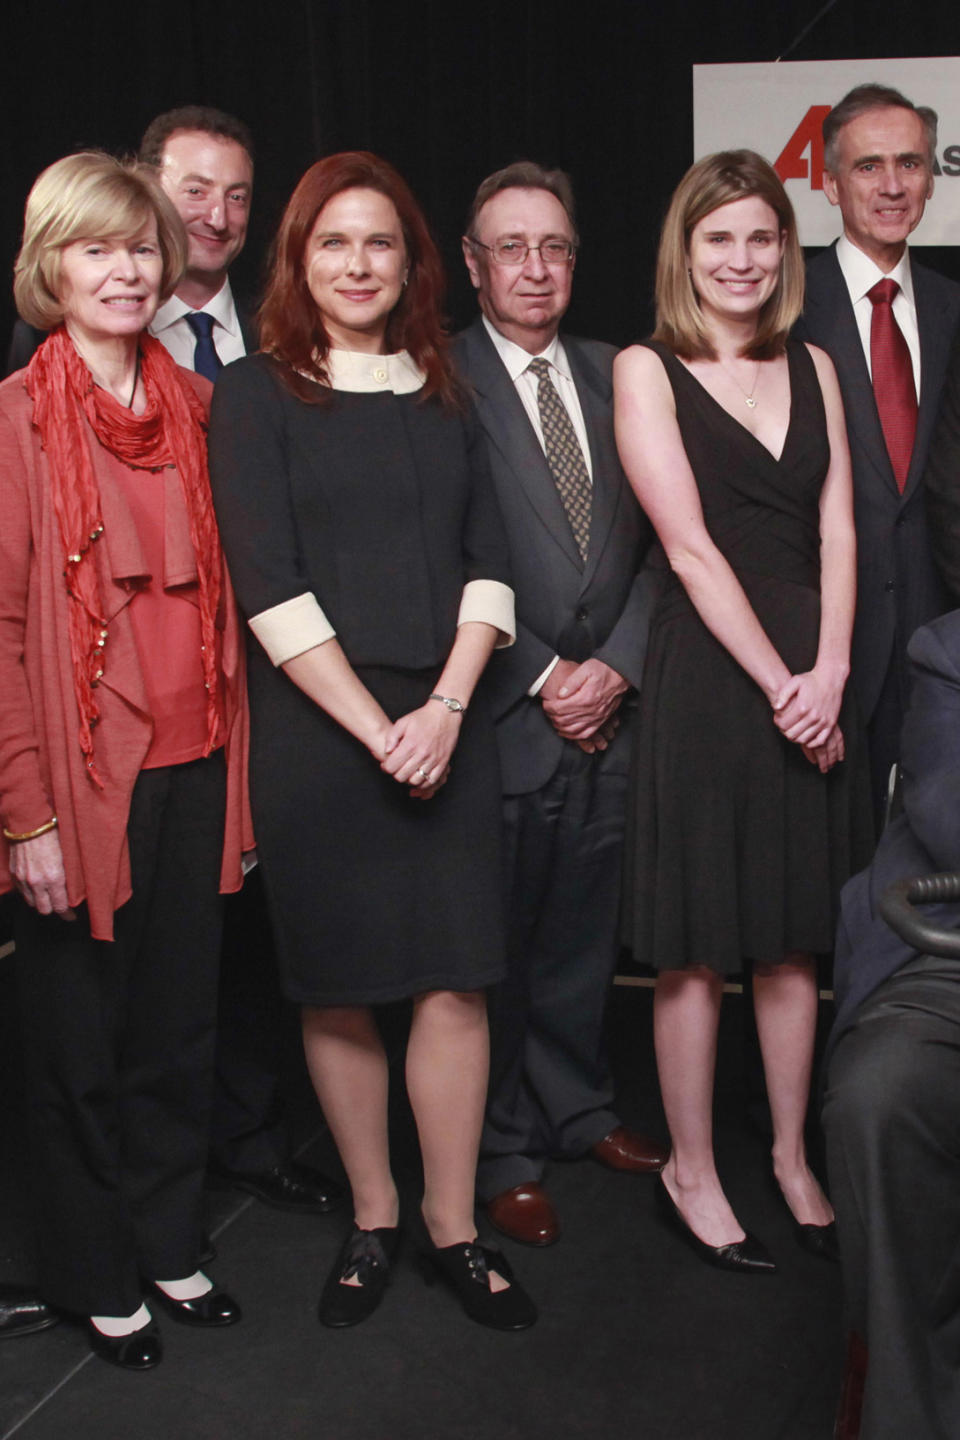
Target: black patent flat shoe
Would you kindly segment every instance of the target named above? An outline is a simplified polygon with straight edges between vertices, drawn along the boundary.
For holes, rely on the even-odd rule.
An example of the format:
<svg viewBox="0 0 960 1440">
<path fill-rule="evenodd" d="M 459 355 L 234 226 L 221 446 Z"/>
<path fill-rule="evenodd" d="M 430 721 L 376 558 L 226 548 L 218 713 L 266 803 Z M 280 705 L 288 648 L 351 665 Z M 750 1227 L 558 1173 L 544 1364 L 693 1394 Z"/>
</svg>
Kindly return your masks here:
<svg viewBox="0 0 960 1440">
<path fill-rule="evenodd" d="M 215 1287 L 197 1298 L 186 1300 L 175 1300 L 154 1283 L 153 1289 L 156 1296 L 166 1311 L 179 1323 L 193 1327 L 220 1328 L 235 1324 L 242 1319 L 242 1310 L 238 1303 L 226 1293 Z"/>
<path fill-rule="evenodd" d="M 438 1275 L 455 1294 L 467 1316 L 481 1325 L 504 1331 L 517 1331 L 531 1327 L 539 1316 L 534 1302 L 516 1279 L 506 1256 L 497 1248 L 482 1244 L 478 1240 L 438 1248 L 427 1238 L 422 1242 L 421 1265 L 425 1281 L 431 1285 Z M 489 1274 L 493 1270 L 508 1282 L 508 1288 L 497 1291 L 490 1289 Z"/>
<path fill-rule="evenodd" d="M 343 1328 L 359 1324 L 373 1313 L 380 1304 L 391 1277 L 390 1272 L 399 1250 L 400 1227 L 384 1227 L 361 1231 L 354 1223 L 324 1284 L 318 1307 L 318 1319 L 330 1328 Z M 358 1284 L 345 1283 L 355 1278 Z"/>
<path fill-rule="evenodd" d="M 117 1337 L 108 1336 L 99 1331 L 92 1321 L 87 1320 L 86 1329 L 92 1352 L 100 1358 L 118 1367 L 133 1371 L 143 1371 L 155 1367 L 163 1357 L 162 1339 L 154 1321 L 130 1334 Z"/>
<path fill-rule="evenodd" d="M 716 1247 L 710 1246 L 696 1235 L 682 1215 L 661 1178 L 657 1181 L 656 1191 L 657 1201 L 666 1219 L 701 1259 L 717 1268 L 744 1273 L 764 1274 L 775 1273 L 777 1267 L 772 1257 L 760 1241 L 747 1231 L 743 1240 Z"/>
</svg>

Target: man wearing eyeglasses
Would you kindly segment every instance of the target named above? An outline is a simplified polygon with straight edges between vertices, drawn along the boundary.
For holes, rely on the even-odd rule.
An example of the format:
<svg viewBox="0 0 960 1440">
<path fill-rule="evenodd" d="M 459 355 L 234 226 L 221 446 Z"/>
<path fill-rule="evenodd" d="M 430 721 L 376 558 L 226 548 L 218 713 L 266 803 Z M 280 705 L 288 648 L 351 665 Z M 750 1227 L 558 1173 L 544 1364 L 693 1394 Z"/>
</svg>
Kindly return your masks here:
<svg viewBox="0 0 960 1440">
<path fill-rule="evenodd" d="M 667 1158 L 663 1147 L 626 1129 L 612 1108 L 613 1089 L 603 1043 L 604 1012 L 617 951 L 620 872 L 629 748 L 629 696 L 641 680 L 650 610 L 650 577 L 637 575 L 651 533 L 620 468 L 613 436 L 611 372 L 614 347 L 558 334 L 570 300 L 577 245 L 572 189 L 565 173 L 521 161 L 488 177 L 474 196 L 463 241 L 464 256 L 483 314 L 454 344 L 458 364 L 473 393 L 510 542 L 518 625 L 517 643 L 493 660 L 487 674 L 497 726 L 504 789 L 509 977 L 491 1001 L 492 1050 L 490 1092 L 477 1185 L 493 1225 L 523 1243 L 547 1245 L 559 1238 L 559 1217 L 541 1181 L 548 1159 L 589 1154 L 619 1171 L 656 1172 Z"/>
</svg>

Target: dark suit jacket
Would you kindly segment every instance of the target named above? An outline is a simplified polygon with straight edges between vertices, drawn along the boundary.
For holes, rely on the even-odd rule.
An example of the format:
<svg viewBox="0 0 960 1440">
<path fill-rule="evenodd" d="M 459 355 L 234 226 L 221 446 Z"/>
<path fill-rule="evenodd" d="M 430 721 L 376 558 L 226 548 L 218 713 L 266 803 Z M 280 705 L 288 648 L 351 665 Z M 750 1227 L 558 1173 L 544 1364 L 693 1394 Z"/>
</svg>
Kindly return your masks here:
<svg viewBox="0 0 960 1440">
<path fill-rule="evenodd" d="M 526 794 L 545 785 L 559 765 L 565 743 L 527 691 L 555 654 L 579 662 L 596 655 L 638 687 L 643 673 L 652 596 L 660 582 L 639 568 L 652 534 L 620 467 L 613 434 L 611 376 L 614 346 L 562 336 L 586 424 L 593 471 L 593 502 L 589 551 L 586 563 L 582 562 L 546 459 L 511 379 L 480 319 L 454 340 L 454 355 L 461 375 L 468 381 L 487 440 L 492 473 L 506 526 L 517 605 L 518 634 L 515 646 L 495 653 L 486 673 L 497 725 L 505 792 Z M 619 733 L 600 763 L 626 769 L 629 748 L 625 733 Z"/>
<path fill-rule="evenodd" d="M 958 330 L 942 390 L 939 416 L 930 445 L 924 477 L 931 544 L 935 561 L 952 605 L 960 605 L 960 330 Z"/>
<path fill-rule="evenodd" d="M 852 304 L 833 246 L 808 263 L 805 311 L 797 327 L 798 336 L 825 349 L 836 367 L 844 405 L 852 462 L 858 558 L 858 594 L 851 660 L 852 679 L 865 720 L 872 716 L 893 653 L 902 663 L 908 639 L 916 628 L 943 612 L 947 602 L 932 558 L 922 477 L 937 412 L 951 344 L 960 316 L 960 286 L 911 261 L 921 352 L 921 389 L 915 445 L 904 493 L 899 493 L 887 452 Z"/>
<path fill-rule="evenodd" d="M 14 326 L 6 362 L 5 377 L 26 366 L 36 350 L 46 337 L 47 332 L 28 325 L 24 320 L 18 318 Z M 253 353 L 259 347 L 253 309 L 248 302 L 235 296 L 234 301 L 246 352 Z"/>
<path fill-rule="evenodd" d="M 872 866 L 851 880 L 843 890 L 834 979 L 838 1011 L 830 1046 L 850 1027 L 865 998 L 917 954 L 882 920 L 877 908 L 880 897 L 896 881 L 960 868 L 960 610 L 952 611 L 916 632 L 909 647 L 912 680 L 910 704 L 903 731 L 902 758 L 904 813 L 884 830 Z M 923 917 L 945 926 L 960 925 L 960 904 L 923 906 Z"/>
</svg>

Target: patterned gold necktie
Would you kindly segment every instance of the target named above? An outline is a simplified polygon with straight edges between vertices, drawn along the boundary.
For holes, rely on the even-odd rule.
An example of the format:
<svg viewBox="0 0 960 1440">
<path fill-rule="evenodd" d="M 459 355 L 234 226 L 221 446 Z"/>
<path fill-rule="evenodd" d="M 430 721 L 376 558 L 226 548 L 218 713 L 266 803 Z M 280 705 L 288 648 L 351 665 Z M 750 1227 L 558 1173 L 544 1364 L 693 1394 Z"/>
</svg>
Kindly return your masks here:
<svg viewBox="0 0 960 1440">
<path fill-rule="evenodd" d="M 582 559 L 586 560 L 589 542 L 592 498 L 592 488 L 582 449 L 569 414 L 549 375 L 550 363 L 542 357 L 531 361 L 528 368 L 538 379 L 538 406 L 546 457 Z"/>
</svg>

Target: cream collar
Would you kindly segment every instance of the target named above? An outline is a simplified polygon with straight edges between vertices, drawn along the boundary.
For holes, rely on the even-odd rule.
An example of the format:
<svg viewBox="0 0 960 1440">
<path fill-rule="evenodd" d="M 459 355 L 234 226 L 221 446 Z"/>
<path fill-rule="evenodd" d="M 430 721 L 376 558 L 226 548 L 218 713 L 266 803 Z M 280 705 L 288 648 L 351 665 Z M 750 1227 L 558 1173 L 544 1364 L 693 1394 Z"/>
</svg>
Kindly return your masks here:
<svg viewBox="0 0 960 1440">
<path fill-rule="evenodd" d="M 326 366 L 332 389 L 357 393 L 373 393 L 389 391 L 399 395 L 412 393 L 422 388 L 426 378 L 405 350 L 393 355 L 380 355 L 331 349 L 326 356 Z"/>
</svg>

